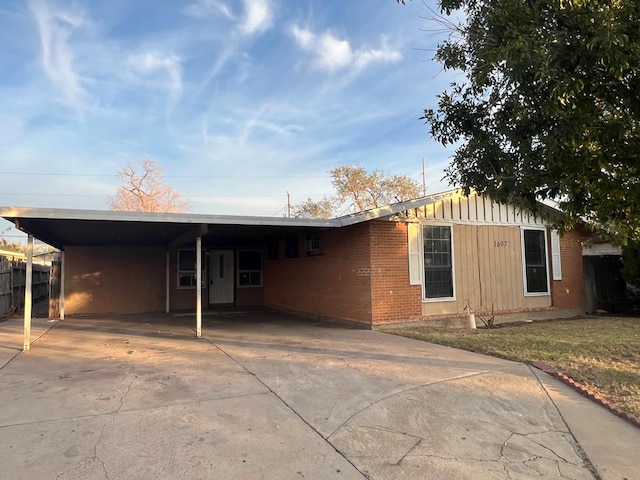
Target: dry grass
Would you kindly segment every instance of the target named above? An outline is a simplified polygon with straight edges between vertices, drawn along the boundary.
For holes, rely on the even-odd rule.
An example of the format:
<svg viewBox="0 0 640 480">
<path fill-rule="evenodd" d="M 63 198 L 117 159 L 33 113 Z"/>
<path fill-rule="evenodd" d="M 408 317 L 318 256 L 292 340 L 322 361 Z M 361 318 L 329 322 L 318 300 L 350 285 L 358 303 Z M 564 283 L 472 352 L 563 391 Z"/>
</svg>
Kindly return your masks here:
<svg viewBox="0 0 640 480">
<path fill-rule="evenodd" d="M 625 412 L 640 416 L 640 318 L 593 318 L 576 320 L 560 320 L 510 325 L 492 329 L 462 330 L 417 327 L 394 329 L 387 332 L 417 339 L 527 363 L 533 361 L 543 361 L 566 373 L 577 381 L 586 385 Z"/>
</svg>

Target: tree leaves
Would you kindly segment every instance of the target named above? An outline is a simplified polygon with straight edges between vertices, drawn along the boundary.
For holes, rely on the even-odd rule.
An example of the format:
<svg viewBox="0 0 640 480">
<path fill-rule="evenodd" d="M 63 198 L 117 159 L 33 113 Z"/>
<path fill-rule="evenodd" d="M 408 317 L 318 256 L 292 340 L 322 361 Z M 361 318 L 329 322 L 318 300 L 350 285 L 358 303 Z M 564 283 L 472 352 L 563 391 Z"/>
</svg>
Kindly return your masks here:
<svg viewBox="0 0 640 480">
<path fill-rule="evenodd" d="M 368 171 L 360 165 L 352 166 L 338 166 L 330 171 L 333 185 L 336 191 L 335 195 L 316 202 L 310 199 L 293 207 L 293 213 L 295 217 L 312 218 L 329 218 L 340 215 L 346 212 L 357 212 L 419 197 L 420 191 L 417 183 L 405 175 L 387 175 L 381 170 Z"/>
<path fill-rule="evenodd" d="M 466 21 L 438 49 L 435 57 L 445 68 L 462 70 L 467 78 L 439 96 L 438 108 L 425 110 L 424 117 L 434 138 L 444 145 L 458 145 L 446 175 L 452 183 L 490 195 L 500 201 L 512 201 L 535 210 L 538 201 L 548 198 L 558 201 L 567 214 L 567 226 L 578 220 L 588 220 L 624 237 L 639 237 L 640 231 L 640 92 L 640 3 L 629 0 L 573 0 L 440 0 L 442 14 L 452 14 L 457 8 L 467 13 Z"/>
</svg>

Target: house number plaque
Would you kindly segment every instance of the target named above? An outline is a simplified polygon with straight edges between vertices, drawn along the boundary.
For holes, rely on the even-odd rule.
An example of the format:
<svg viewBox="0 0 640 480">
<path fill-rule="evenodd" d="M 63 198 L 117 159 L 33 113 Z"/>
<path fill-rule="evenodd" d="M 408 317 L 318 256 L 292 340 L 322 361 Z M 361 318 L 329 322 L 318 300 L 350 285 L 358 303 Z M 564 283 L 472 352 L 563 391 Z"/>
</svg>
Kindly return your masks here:
<svg viewBox="0 0 640 480">
<path fill-rule="evenodd" d="M 503 241 L 494 241 L 494 247 L 498 248 L 502 248 L 506 247 L 508 242 L 505 240 L 501 240 Z"/>
</svg>

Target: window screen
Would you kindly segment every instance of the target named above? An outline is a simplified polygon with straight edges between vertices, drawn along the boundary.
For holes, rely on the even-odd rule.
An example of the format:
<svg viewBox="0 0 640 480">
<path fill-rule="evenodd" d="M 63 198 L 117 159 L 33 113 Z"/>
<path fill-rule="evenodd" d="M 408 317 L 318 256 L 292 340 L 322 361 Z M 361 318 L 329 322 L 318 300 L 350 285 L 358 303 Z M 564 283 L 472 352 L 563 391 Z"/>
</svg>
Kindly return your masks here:
<svg viewBox="0 0 640 480">
<path fill-rule="evenodd" d="M 253 287 L 262 285 L 262 251 L 254 250 L 240 250 L 238 253 L 238 286 L 251 286 Z"/>
<path fill-rule="evenodd" d="M 547 262 L 545 244 L 545 231 L 541 230 L 524 230 L 523 235 L 526 284 L 526 293 L 548 293 L 547 276 Z"/>
<path fill-rule="evenodd" d="M 453 279 L 451 233 L 451 228 L 448 226 L 424 226 L 423 230 L 424 248 L 424 267 L 425 271 L 424 282 L 425 298 L 449 298 L 453 297 Z"/>
</svg>

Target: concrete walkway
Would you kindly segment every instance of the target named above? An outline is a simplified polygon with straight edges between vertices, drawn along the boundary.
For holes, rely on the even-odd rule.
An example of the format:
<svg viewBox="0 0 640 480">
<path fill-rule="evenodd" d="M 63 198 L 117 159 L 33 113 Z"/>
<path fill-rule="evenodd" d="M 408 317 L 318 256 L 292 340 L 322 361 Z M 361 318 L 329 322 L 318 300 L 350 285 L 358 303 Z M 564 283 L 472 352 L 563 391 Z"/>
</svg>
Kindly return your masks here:
<svg viewBox="0 0 640 480">
<path fill-rule="evenodd" d="M 32 351 L 15 355 L 22 342 L 20 321 L 0 322 L 0 461 L 3 477 L 17 479 L 241 478 L 246 479 L 426 479 L 594 478 L 581 454 L 581 445 L 604 479 L 637 478 L 640 467 L 635 446 L 640 445 L 640 432 L 543 374 L 534 373 L 528 366 L 376 332 L 323 325 L 288 316 L 260 312 L 243 315 L 206 316 L 203 339 L 195 339 L 190 319 L 164 317 L 72 318 L 58 323 L 32 344 Z M 53 324 L 34 321 L 35 336 Z"/>
</svg>

